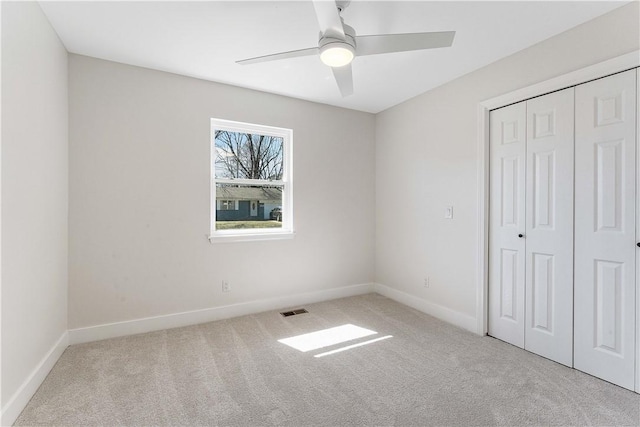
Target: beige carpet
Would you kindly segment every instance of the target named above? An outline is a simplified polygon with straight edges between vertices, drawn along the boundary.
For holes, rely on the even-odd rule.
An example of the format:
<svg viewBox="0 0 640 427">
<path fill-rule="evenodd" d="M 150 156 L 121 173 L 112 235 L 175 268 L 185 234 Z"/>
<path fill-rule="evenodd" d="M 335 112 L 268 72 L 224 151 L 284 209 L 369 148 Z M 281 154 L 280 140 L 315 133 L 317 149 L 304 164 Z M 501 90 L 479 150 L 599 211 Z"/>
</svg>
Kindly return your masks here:
<svg viewBox="0 0 640 427">
<path fill-rule="evenodd" d="M 391 425 L 405 426 L 492 425 L 518 426 L 523 425 L 640 425 L 640 396 L 577 371 L 565 367 L 492 338 L 476 336 L 375 294 L 307 305 L 309 313 L 285 318 L 272 311 L 218 322 L 73 346 L 68 348 L 15 424 L 19 425 L 141 426 L 164 425 L 232 425 L 239 426 L 284 425 L 292 426 Z M 346 324 L 374 330 L 377 334 L 303 353 L 277 340 Z M 317 354 L 389 335 L 393 338 L 389 338 L 316 359 Z"/>
</svg>

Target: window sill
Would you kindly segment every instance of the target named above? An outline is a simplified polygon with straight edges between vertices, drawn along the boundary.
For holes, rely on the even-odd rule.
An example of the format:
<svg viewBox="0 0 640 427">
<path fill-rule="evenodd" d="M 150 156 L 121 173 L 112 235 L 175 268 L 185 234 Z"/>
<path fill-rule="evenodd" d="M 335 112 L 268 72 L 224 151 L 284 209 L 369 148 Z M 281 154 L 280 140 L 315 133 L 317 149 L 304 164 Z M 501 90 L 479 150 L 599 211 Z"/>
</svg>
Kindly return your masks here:
<svg viewBox="0 0 640 427">
<path fill-rule="evenodd" d="M 257 241 L 280 240 L 293 239 L 296 234 L 292 231 L 280 231 L 276 232 L 271 232 L 235 233 L 228 233 L 216 232 L 208 236 L 210 243 L 223 243 L 246 242 Z"/>
</svg>

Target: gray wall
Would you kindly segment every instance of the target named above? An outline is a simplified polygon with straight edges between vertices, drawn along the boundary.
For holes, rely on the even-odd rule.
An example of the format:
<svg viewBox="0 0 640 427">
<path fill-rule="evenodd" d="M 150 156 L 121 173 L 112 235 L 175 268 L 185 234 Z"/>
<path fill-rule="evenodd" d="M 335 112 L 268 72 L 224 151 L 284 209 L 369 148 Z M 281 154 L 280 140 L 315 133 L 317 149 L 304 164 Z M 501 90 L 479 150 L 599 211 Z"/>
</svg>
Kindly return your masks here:
<svg viewBox="0 0 640 427">
<path fill-rule="evenodd" d="M 226 305 L 235 303 L 372 282 L 374 269 L 374 182 L 375 116 L 284 97 L 71 54 L 69 64 L 70 140 L 70 236 L 69 329 L 120 321 Z M 206 237 L 209 231 L 209 167 L 210 121 L 212 117 L 293 129 L 295 238 L 291 240 L 210 244 Z M 221 293 L 221 280 L 230 281 L 231 293 Z"/>
<path fill-rule="evenodd" d="M 639 49 L 640 45 L 638 1 L 609 13 L 378 114 L 376 120 L 376 281 L 426 300 L 431 303 L 468 315 L 475 316 L 478 245 L 477 177 L 479 156 L 477 142 L 478 102 Z M 454 220 L 444 219 L 445 206 L 454 206 Z M 423 287 L 425 277 L 430 277 L 430 288 Z"/>
<path fill-rule="evenodd" d="M 2 330 L 1 371 L 2 407 L 5 405 L 67 329 L 67 255 L 68 155 L 67 53 L 36 2 L 2 2 L 2 75 L 1 220 L 1 249 L 2 257 L 1 278 L 2 292 L 1 325 Z"/>
</svg>

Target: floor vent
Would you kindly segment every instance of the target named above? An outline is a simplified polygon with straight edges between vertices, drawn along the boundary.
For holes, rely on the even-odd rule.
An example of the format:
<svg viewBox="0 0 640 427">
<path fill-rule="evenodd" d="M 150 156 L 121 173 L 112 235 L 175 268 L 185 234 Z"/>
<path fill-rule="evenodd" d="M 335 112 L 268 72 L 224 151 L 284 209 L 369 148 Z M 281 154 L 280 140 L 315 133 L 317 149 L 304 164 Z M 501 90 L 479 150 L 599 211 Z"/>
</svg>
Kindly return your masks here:
<svg viewBox="0 0 640 427">
<path fill-rule="evenodd" d="M 305 309 L 297 309 L 295 310 L 283 312 L 279 313 L 284 317 L 287 317 L 300 314 L 308 313 L 309 312 Z"/>
</svg>

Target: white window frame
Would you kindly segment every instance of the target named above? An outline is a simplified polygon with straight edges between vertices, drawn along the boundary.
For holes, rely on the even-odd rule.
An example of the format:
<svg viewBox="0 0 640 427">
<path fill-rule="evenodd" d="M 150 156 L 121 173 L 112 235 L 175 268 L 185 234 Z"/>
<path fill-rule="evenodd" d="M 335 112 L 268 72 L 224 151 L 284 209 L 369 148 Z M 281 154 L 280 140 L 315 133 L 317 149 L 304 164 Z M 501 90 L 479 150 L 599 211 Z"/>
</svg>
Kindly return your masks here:
<svg viewBox="0 0 640 427">
<path fill-rule="evenodd" d="M 292 149 L 293 133 L 291 129 L 282 128 L 211 118 L 210 161 L 210 229 L 209 240 L 213 243 L 286 239 L 293 238 L 294 234 L 293 221 L 293 193 L 292 170 Z M 235 179 L 216 179 L 215 170 L 216 155 L 215 136 L 216 130 L 264 135 L 283 138 L 283 174 L 281 180 Z M 282 187 L 282 204 L 283 220 L 281 228 L 244 229 L 216 230 L 216 187 L 217 183 L 231 184 L 260 185 L 271 186 L 277 185 Z"/>
</svg>

